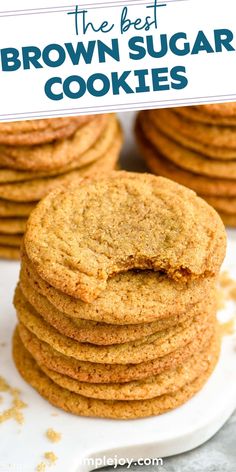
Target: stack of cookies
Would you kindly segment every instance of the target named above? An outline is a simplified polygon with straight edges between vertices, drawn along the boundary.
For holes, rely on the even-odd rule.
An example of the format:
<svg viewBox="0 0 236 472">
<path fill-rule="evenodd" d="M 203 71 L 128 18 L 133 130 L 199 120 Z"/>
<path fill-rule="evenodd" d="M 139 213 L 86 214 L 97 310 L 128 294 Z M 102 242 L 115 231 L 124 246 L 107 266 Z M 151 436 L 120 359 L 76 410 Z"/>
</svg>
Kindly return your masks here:
<svg viewBox="0 0 236 472">
<path fill-rule="evenodd" d="M 78 180 L 82 176 L 89 176 L 97 173 L 102 174 L 113 170 L 116 166 L 122 142 L 121 130 L 115 115 L 98 115 L 96 116 L 86 116 L 17 122 L 0 124 L 0 257 L 13 258 L 19 258 L 19 249 L 26 224 L 27 218 L 38 201 L 58 185 Z"/>
<path fill-rule="evenodd" d="M 190 190 L 166 179 L 146 174 L 113 172 L 109 176 L 94 180 L 84 179 L 79 186 L 71 185 L 56 190 L 41 201 L 30 217 L 24 239 L 20 278 L 14 301 L 19 321 L 13 339 L 13 354 L 16 366 L 25 380 L 54 405 L 77 415 L 128 419 L 160 414 L 184 403 L 200 390 L 214 369 L 219 355 L 220 345 L 216 319 L 216 278 L 225 254 L 226 240 L 224 226 L 215 210 Z"/>
<path fill-rule="evenodd" d="M 143 155 L 149 168 L 156 174 L 170 178 L 193 189 L 218 211 L 227 226 L 236 226 L 236 103 L 218 104 L 146 111 L 139 113 L 136 126 L 137 137 Z"/>
</svg>

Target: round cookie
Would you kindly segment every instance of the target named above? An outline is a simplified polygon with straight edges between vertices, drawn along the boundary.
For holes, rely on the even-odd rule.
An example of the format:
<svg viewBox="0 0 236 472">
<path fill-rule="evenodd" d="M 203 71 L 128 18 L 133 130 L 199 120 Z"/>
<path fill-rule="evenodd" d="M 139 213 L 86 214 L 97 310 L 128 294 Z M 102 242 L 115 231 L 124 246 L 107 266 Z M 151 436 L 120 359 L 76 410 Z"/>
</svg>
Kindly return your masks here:
<svg viewBox="0 0 236 472">
<path fill-rule="evenodd" d="M 58 331 L 68 337 L 80 342 L 88 342 L 92 344 L 103 345 L 119 344 L 141 339 L 154 333 L 168 329 L 193 318 L 196 314 L 204 311 L 205 305 L 205 301 L 193 306 L 185 313 L 179 316 L 174 316 L 169 318 L 146 324 L 118 325 L 97 322 L 70 318 L 56 308 L 43 296 L 33 288 L 30 281 L 21 270 L 20 286 L 15 290 L 19 297 L 24 297 L 43 318 L 46 321 Z"/>
<path fill-rule="evenodd" d="M 150 117 L 158 127 L 160 121 L 166 123 L 171 128 L 173 127 L 176 131 L 182 135 L 184 135 L 191 139 L 194 137 L 194 140 L 209 145 L 211 142 L 211 146 L 229 149 L 234 149 L 236 154 L 236 128 L 227 126 L 221 127 L 214 125 L 207 125 L 194 122 L 183 118 L 180 119 L 179 115 L 175 113 L 174 109 L 164 109 L 152 110 L 148 112 Z"/>
<path fill-rule="evenodd" d="M 227 102 L 225 103 L 221 103 L 207 104 L 200 106 L 203 111 L 203 112 L 208 114 L 211 116 L 220 116 L 224 118 L 227 117 L 236 117 L 236 102 Z"/>
<path fill-rule="evenodd" d="M 69 137 L 80 127 L 84 125 L 93 119 L 93 116 L 74 116 L 76 117 L 56 118 L 41 120 L 32 120 L 7 123 L 1 123 L 0 128 L 0 144 L 10 146 L 29 146 L 42 144 Z M 4 152 L 4 147 L 0 150 Z"/>
<path fill-rule="evenodd" d="M 143 131 L 144 135 L 152 144 L 157 150 L 157 152 L 161 152 L 164 156 L 178 166 L 194 173 L 211 177 L 218 177 L 226 179 L 236 179 L 236 161 L 227 161 L 227 162 L 219 160 L 208 159 L 204 156 L 188 149 L 180 145 L 166 136 L 166 135 L 159 131 L 157 126 L 154 128 L 150 119 L 144 115 L 140 114 L 139 123 Z"/>
<path fill-rule="evenodd" d="M 0 198 L 4 198 L 6 200 L 22 203 L 30 203 L 35 200 L 39 200 L 49 193 L 57 187 L 63 185 L 67 185 L 71 183 L 79 184 L 80 180 L 85 177 L 90 177 L 97 174 L 108 173 L 114 169 L 118 159 L 122 141 L 120 136 L 117 136 L 113 143 L 112 148 L 98 160 L 77 170 L 71 171 L 61 175 L 47 178 L 40 178 L 24 182 L 2 185 L 0 185 Z"/>
<path fill-rule="evenodd" d="M 104 400 L 138 400 L 149 399 L 166 394 L 174 393 L 200 376 L 208 367 L 209 357 L 216 348 L 218 349 L 219 340 L 214 337 L 205 351 L 196 353 L 192 356 L 181 366 L 176 369 L 170 369 L 156 376 L 153 376 L 141 381 L 137 381 L 112 384 L 96 384 L 84 382 L 80 382 L 51 370 L 39 363 L 40 368 L 51 380 L 61 387 L 73 392 L 89 398 L 94 398 Z"/>
<path fill-rule="evenodd" d="M 34 208 L 35 207 L 35 203 L 29 203 L 13 202 L 6 200 L 1 200 L 0 198 L 0 217 L 5 217 L 3 218 L 12 217 L 28 217 L 30 213 Z"/>
<path fill-rule="evenodd" d="M 50 369 L 79 381 L 94 383 L 117 383 L 145 379 L 151 376 L 157 375 L 169 369 L 174 369 L 181 365 L 196 352 L 199 352 L 207 347 L 211 339 L 215 334 L 216 328 L 215 324 L 210 326 L 208 330 L 204 330 L 187 345 L 176 350 L 165 356 L 150 361 L 137 364 L 105 364 L 80 361 L 62 354 L 52 348 L 46 343 L 38 338 L 22 324 L 17 327 L 21 340 L 25 347 L 31 354 L 36 361 Z"/>
<path fill-rule="evenodd" d="M 42 372 L 28 352 L 24 348 L 18 337 L 15 335 L 13 343 L 13 355 L 16 366 L 18 370 L 25 380 L 32 386 L 44 397 L 54 405 L 62 408 L 67 411 L 78 415 L 87 416 L 94 416 L 124 419 L 143 417 L 160 414 L 177 407 L 193 396 L 196 392 L 200 390 L 212 372 L 215 366 L 219 356 L 219 348 L 209 356 L 207 370 L 194 381 L 190 383 L 175 393 L 170 395 L 164 395 L 148 400 L 124 401 L 118 401 L 98 400 L 84 397 L 69 391 L 60 387 L 53 382 Z"/>
<path fill-rule="evenodd" d="M 191 121 L 195 121 L 202 124 L 207 124 L 221 126 L 236 126 L 236 114 L 231 116 L 224 116 L 215 114 L 215 115 L 207 113 L 201 105 L 199 106 L 194 106 L 174 107 L 175 114 L 176 113 L 182 117 Z"/>
<path fill-rule="evenodd" d="M 20 258 L 20 249 L 14 246 L 4 245 L 0 244 L 0 259 L 6 259 L 15 260 L 19 260 Z"/>
<path fill-rule="evenodd" d="M 78 168 L 81 168 L 98 160 L 104 156 L 112 147 L 113 143 L 117 141 L 118 138 L 122 139 L 122 132 L 118 121 L 115 115 L 107 115 L 105 127 L 92 145 L 83 152 L 84 144 L 82 143 L 86 142 L 86 133 L 82 134 L 83 128 L 77 132 L 72 139 L 59 143 L 55 148 L 55 143 L 43 147 L 43 146 L 34 147 L 28 149 L 28 158 L 32 164 L 37 165 L 39 161 L 38 156 L 39 154 L 41 162 L 46 160 L 46 155 L 42 156 L 43 152 L 48 153 L 49 163 L 44 162 L 45 166 L 51 166 L 48 170 L 39 172 L 30 170 L 27 171 L 15 170 L 4 168 L 0 169 L 0 183 L 24 182 L 30 180 L 34 180 L 40 178 L 55 176 L 59 175 Z M 63 154 L 63 146 L 68 148 L 66 150 L 67 154 L 66 157 L 70 156 L 70 161 L 64 165 L 60 166 L 56 165 L 51 168 L 53 162 L 59 161 L 65 158 Z M 96 131 L 95 136 L 91 136 L 88 143 L 96 138 L 96 133 L 100 130 L 99 126 Z"/>
<path fill-rule="evenodd" d="M 139 126 L 136 126 L 136 137 L 143 157 L 148 167 L 155 174 L 160 175 L 173 180 L 183 185 L 192 189 L 201 194 L 212 196 L 219 195 L 219 196 L 234 197 L 236 196 L 236 189 L 235 180 L 232 180 L 211 178 L 204 176 L 194 174 L 178 167 L 155 150 L 145 138 Z"/>
<path fill-rule="evenodd" d="M 22 243 L 23 235 L 21 234 L 1 234 L 0 232 L 0 245 L 11 246 L 16 247 L 20 247 L 21 243 Z"/>
<path fill-rule="evenodd" d="M 208 278 L 198 279 L 183 283 L 170 280 L 163 274 L 151 271 L 142 271 L 133 273 L 132 271 L 122 273 L 108 279 L 106 290 L 101 293 L 93 303 L 88 304 L 65 294 L 55 289 L 41 278 L 35 270 L 33 265 L 27 256 L 23 246 L 22 255 L 22 270 L 27 278 L 26 280 L 32 284 L 37 292 L 45 297 L 54 307 L 72 318 L 90 320 L 118 325 L 148 323 L 159 320 L 167 320 L 172 317 L 181 316 L 188 312 L 203 299 L 206 295 L 210 298 L 211 294 L 215 289 L 216 280 Z"/>
<path fill-rule="evenodd" d="M 216 212 L 193 192 L 169 180 L 147 174 L 139 174 L 124 172 L 115 172 L 106 177 L 82 181 L 79 186 L 72 185 L 64 189 L 58 189 L 43 200 L 31 214 L 25 237 L 26 251 L 40 276 L 55 287 L 63 292 L 87 302 L 92 302 L 107 286 L 108 278 L 120 272 L 135 269 L 150 269 L 163 271 L 173 279 L 189 280 L 193 278 L 214 275 L 218 272 L 225 254 L 226 236 L 222 223 Z"/>
<path fill-rule="evenodd" d="M 210 139 L 205 143 L 196 139 L 196 135 L 195 131 L 191 136 L 189 136 L 181 132 L 182 129 L 181 126 L 175 127 L 175 123 L 172 119 L 171 123 L 171 127 L 169 122 L 164 116 L 160 116 L 156 114 L 157 110 L 147 111 L 145 112 L 150 119 L 158 128 L 160 130 L 166 135 L 176 142 L 178 142 L 180 145 L 198 152 L 208 157 L 213 159 L 226 160 L 236 160 L 236 148 L 228 148 L 224 147 L 214 146 L 210 140 Z M 179 117 L 179 120 L 175 120 L 176 121 L 182 121 Z M 158 110 L 158 114 L 161 110 Z M 217 133 L 220 134 L 220 131 Z"/>
<path fill-rule="evenodd" d="M 232 198 L 213 196 L 212 197 L 203 195 L 202 198 L 203 198 L 219 212 L 220 212 L 231 215 L 236 215 L 236 198 Z"/>
<path fill-rule="evenodd" d="M 106 124 L 108 120 L 108 116 L 104 115 L 99 115 L 90 122 L 76 130 L 71 136 L 66 139 L 54 141 L 52 143 L 35 146 L 9 147 L 3 148 L 5 147 L 0 146 L 0 163 L 1 167 L 8 167 L 19 170 L 40 171 L 46 172 L 66 165 L 88 150 L 93 145 L 105 128 Z"/>
<path fill-rule="evenodd" d="M 24 233 L 26 226 L 27 219 L 25 218 L 19 218 L 15 217 L 17 218 L 0 218 L 0 233 L 7 234 L 11 234 Z"/>
<path fill-rule="evenodd" d="M 215 321 L 215 307 L 206 307 L 203 313 L 195 316 L 193 320 L 186 321 L 173 328 L 168 329 L 129 343 L 118 344 L 107 346 L 98 346 L 87 343 L 80 343 L 61 334 L 46 322 L 33 308 L 30 304 L 16 293 L 14 299 L 14 303 L 19 321 L 37 336 L 38 338 L 47 343 L 55 350 L 66 356 L 72 357 L 79 360 L 98 363 L 119 364 L 134 364 L 148 361 L 160 357 L 164 356 L 177 349 L 187 344 L 204 329 L 208 329 Z"/>
</svg>

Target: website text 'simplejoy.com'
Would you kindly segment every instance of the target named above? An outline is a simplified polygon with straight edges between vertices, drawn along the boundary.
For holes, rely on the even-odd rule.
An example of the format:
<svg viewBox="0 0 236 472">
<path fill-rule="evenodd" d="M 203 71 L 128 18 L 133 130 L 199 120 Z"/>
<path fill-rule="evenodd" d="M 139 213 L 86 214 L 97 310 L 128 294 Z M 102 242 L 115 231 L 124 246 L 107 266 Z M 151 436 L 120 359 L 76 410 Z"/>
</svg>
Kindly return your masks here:
<svg viewBox="0 0 236 472">
<path fill-rule="evenodd" d="M 115 456 L 111 457 L 103 456 L 104 457 L 88 458 L 83 458 L 81 461 L 81 465 L 85 465 L 89 466 L 91 471 L 99 468 L 111 466 L 115 469 L 121 466 L 125 466 L 128 470 L 132 465 L 141 466 L 151 466 L 149 465 L 160 467 L 164 466 L 164 462 L 162 458 L 140 458 L 138 459 L 122 457 Z"/>
</svg>

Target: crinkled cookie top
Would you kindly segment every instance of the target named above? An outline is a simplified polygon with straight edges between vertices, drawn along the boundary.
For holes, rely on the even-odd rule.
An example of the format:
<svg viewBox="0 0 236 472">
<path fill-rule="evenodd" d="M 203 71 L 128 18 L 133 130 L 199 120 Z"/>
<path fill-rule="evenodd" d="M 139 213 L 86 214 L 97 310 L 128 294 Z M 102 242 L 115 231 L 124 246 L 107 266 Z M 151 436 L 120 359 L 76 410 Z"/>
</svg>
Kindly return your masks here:
<svg viewBox="0 0 236 472">
<path fill-rule="evenodd" d="M 79 181 L 78 184 L 57 189 L 44 199 L 33 212 L 29 220 L 25 237 L 26 252 L 42 278 L 61 291 L 87 302 L 93 301 L 106 287 L 108 278 L 120 272 L 135 269 L 148 269 L 165 272 L 171 279 L 187 279 L 217 274 L 225 254 L 226 238 L 223 224 L 215 211 L 192 191 L 164 178 L 151 175 L 122 172 L 114 172 L 109 176 L 92 180 Z"/>
</svg>

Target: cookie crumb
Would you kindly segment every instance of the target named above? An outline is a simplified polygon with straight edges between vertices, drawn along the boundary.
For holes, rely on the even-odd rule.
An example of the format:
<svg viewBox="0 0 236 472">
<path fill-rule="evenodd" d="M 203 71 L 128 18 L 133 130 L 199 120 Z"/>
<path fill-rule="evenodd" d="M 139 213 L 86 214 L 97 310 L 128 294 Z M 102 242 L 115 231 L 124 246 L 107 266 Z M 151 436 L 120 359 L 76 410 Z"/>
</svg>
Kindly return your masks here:
<svg viewBox="0 0 236 472">
<path fill-rule="evenodd" d="M 227 288 L 231 286 L 233 281 L 230 276 L 228 272 L 227 271 L 223 271 L 220 275 L 219 279 L 220 283 L 220 286 L 223 288 Z"/>
<path fill-rule="evenodd" d="M 11 387 L 3 377 L 0 377 L 0 392 L 7 392 L 12 398 L 12 400 L 10 408 L 9 408 L 4 411 L 0 413 L 0 424 L 10 419 L 14 419 L 18 424 L 23 424 L 24 420 L 23 414 L 22 414 L 21 410 L 27 406 L 20 398 L 20 390 Z"/>
<path fill-rule="evenodd" d="M 220 324 L 220 332 L 222 336 L 229 336 L 234 334 L 235 333 L 236 323 L 236 317 L 232 317 L 229 321 Z"/>
<path fill-rule="evenodd" d="M 46 435 L 47 437 L 50 441 L 56 443 L 54 442 L 59 442 L 61 439 L 61 433 L 55 431 L 51 428 L 50 428 L 46 431 Z"/>
<path fill-rule="evenodd" d="M 53 453 L 55 452 L 50 451 L 49 452 L 45 452 L 44 456 L 50 463 L 50 465 L 55 464 L 55 463 L 58 459 L 58 457 Z"/>
<path fill-rule="evenodd" d="M 236 302 L 236 283 L 235 281 L 235 285 L 230 288 L 229 294 L 231 299 Z"/>
<path fill-rule="evenodd" d="M 36 470 L 36 472 L 44 472 L 46 469 L 46 464 L 43 462 L 41 462 L 41 463 L 37 465 Z"/>
<path fill-rule="evenodd" d="M 219 280 L 218 299 L 218 309 L 223 309 L 228 301 L 236 301 L 236 281 L 233 279 L 231 277 L 227 271 L 225 271 L 220 274 Z"/>
</svg>

